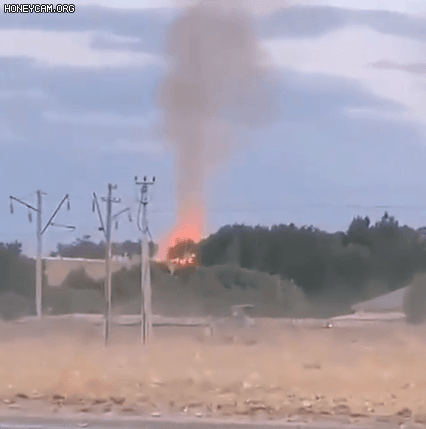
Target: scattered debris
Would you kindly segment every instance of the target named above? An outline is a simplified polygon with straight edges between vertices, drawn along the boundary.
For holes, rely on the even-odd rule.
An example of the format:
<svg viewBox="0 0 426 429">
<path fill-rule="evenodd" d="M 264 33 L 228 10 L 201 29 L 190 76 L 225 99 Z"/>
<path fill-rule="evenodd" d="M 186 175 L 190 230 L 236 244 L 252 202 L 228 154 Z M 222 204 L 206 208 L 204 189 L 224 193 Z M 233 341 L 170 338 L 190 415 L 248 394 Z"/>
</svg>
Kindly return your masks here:
<svg viewBox="0 0 426 429">
<path fill-rule="evenodd" d="M 64 400 L 66 399 L 65 396 L 58 394 L 54 394 L 52 397 L 52 399 L 56 401 L 60 400 Z"/>
<path fill-rule="evenodd" d="M 123 397 L 110 397 L 111 400 L 114 404 L 119 405 L 123 405 L 125 401 L 125 398 Z"/>
<path fill-rule="evenodd" d="M 296 415 L 302 415 L 313 414 L 313 411 L 311 407 L 301 407 L 297 410 Z"/>
<path fill-rule="evenodd" d="M 92 401 L 92 405 L 98 405 L 106 403 L 107 401 L 106 399 L 98 398 L 97 398 Z"/>
<path fill-rule="evenodd" d="M 410 387 L 414 387 L 414 384 L 410 383 L 408 383 L 404 384 L 402 387 L 401 385 L 401 389 L 405 389 L 403 390 L 410 388 Z"/>
<path fill-rule="evenodd" d="M 404 408 L 397 412 L 396 415 L 405 418 L 410 418 L 412 416 L 412 412 L 409 408 L 405 407 Z"/>
<path fill-rule="evenodd" d="M 340 404 L 333 407 L 333 412 L 338 415 L 346 415 L 350 416 L 352 414 L 349 406 L 344 404 Z"/>
<path fill-rule="evenodd" d="M 23 399 L 29 399 L 28 395 L 27 395 L 23 393 L 19 393 L 15 396 L 18 398 Z"/>
</svg>

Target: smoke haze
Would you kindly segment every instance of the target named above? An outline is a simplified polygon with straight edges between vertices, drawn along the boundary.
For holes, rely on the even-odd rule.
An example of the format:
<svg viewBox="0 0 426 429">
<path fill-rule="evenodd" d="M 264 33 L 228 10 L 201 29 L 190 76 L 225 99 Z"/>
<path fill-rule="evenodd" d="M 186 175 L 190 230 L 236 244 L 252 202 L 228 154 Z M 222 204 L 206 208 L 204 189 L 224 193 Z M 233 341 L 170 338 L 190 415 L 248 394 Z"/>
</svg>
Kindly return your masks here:
<svg viewBox="0 0 426 429">
<path fill-rule="evenodd" d="M 167 73 L 158 90 L 157 100 L 165 115 L 167 138 L 176 149 L 177 162 L 178 224 L 185 223 L 185 219 L 203 212 L 205 208 L 204 188 L 205 180 L 212 168 L 219 163 L 226 162 L 236 141 L 236 125 L 243 125 L 253 127 L 266 124 L 276 110 L 274 99 L 273 80 L 270 72 L 261 66 L 263 59 L 255 37 L 254 31 L 249 15 L 241 9 L 229 7 L 229 3 L 218 1 L 205 1 L 184 10 L 182 15 L 171 27 L 166 40 L 166 53 L 169 65 Z"/>
</svg>

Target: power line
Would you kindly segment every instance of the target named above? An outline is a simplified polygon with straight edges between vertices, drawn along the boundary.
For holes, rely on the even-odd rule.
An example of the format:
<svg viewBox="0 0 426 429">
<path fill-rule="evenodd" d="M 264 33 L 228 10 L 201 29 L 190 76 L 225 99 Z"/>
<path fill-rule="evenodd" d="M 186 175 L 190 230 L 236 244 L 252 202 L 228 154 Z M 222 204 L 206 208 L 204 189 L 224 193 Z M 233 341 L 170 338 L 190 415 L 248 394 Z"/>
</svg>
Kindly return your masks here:
<svg viewBox="0 0 426 429">
<path fill-rule="evenodd" d="M 214 207 L 206 208 L 205 211 L 211 213 L 225 213 L 248 212 L 246 213 L 255 212 L 286 212 L 288 207 L 313 207 L 336 208 L 373 209 L 390 209 L 413 210 L 426 210 L 426 205 L 414 205 L 392 204 L 369 204 L 349 203 L 345 204 L 337 203 L 320 202 L 316 203 L 305 202 L 285 202 L 285 207 L 265 207 L 253 208 L 254 206 L 258 206 L 265 203 L 263 202 L 253 202 L 251 203 L 246 203 L 246 207 Z M 152 208 L 151 213 L 162 215 L 176 214 L 174 210 L 163 208 Z M 87 200 L 86 198 L 77 196 L 72 200 Z M 134 195 L 128 196 L 128 200 L 135 200 Z"/>
<path fill-rule="evenodd" d="M 25 206 L 29 209 L 28 215 L 30 223 L 32 220 L 32 211 L 35 211 L 37 215 L 36 228 L 37 245 L 36 268 L 36 308 L 37 316 L 40 320 L 42 316 L 42 237 L 49 226 L 56 226 L 74 230 L 75 226 L 57 224 L 53 223 L 54 219 L 65 201 L 67 201 L 67 209 L 70 210 L 69 196 L 67 193 L 59 204 L 44 227 L 42 229 L 42 196 L 47 194 L 39 190 L 36 191 L 37 197 L 37 206 L 36 208 L 20 199 L 10 195 L 10 210 L 12 215 L 14 213 L 13 206 L 13 200 Z"/>
<path fill-rule="evenodd" d="M 271 212 L 284 213 L 288 212 L 288 207 L 312 207 L 336 209 L 342 208 L 343 209 L 349 208 L 350 209 L 375 209 L 386 210 L 390 209 L 409 210 L 426 210 L 426 205 L 407 206 L 401 205 L 375 205 L 353 204 L 343 204 L 321 203 L 286 203 L 286 207 L 281 208 L 277 207 L 242 208 L 208 208 L 204 210 L 208 213 L 256 213 Z M 150 212 L 160 215 L 174 215 L 176 211 L 168 210 L 154 209 Z M 253 203 L 253 205 L 259 205 L 260 203 Z"/>
<path fill-rule="evenodd" d="M 143 344 L 146 344 L 152 335 L 152 297 L 150 275 L 149 253 L 148 236 L 149 235 L 152 242 L 152 237 L 149 230 L 147 215 L 147 206 L 149 202 L 148 187 L 154 185 L 155 181 L 155 176 L 150 183 L 145 175 L 142 182 L 138 182 L 138 178 L 136 175 L 135 180 L 135 185 L 141 185 L 141 194 L 139 204 L 137 223 L 139 229 L 143 234 L 141 254 L 141 297 L 142 301 L 141 306 L 141 335 Z"/>
<path fill-rule="evenodd" d="M 117 185 L 113 185 L 109 182 L 108 187 L 108 192 L 107 197 L 102 197 L 102 201 L 106 202 L 107 207 L 106 220 L 106 224 L 104 224 L 96 193 L 93 193 L 92 210 L 94 213 L 96 208 L 99 217 L 100 225 L 99 230 L 103 231 L 106 241 L 105 269 L 106 273 L 104 290 L 106 303 L 105 326 L 105 346 L 107 346 L 109 337 L 109 328 L 111 316 L 111 298 L 112 294 L 111 279 L 111 268 L 110 264 L 111 258 L 111 229 L 113 220 L 117 221 L 116 225 L 118 228 L 118 217 L 125 212 L 129 212 L 129 219 L 131 222 L 130 208 L 127 208 L 112 216 L 112 204 L 121 202 L 121 198 L 116 198 L 112 196 L 112 191 L 117 189 Z"/>
</svg>

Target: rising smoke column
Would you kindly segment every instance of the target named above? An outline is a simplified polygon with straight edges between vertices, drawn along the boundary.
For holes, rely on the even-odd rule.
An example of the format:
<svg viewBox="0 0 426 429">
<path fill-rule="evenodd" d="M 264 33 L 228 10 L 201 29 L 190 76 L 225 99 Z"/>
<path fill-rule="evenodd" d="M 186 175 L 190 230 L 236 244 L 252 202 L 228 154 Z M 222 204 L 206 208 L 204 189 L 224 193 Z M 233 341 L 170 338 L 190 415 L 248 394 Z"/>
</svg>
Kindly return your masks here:
<svg viewBox="0 0 426 429">
<path fill-rule="evenodd" d="M 167 72 L 158 89 L 157 101 L 165 116 L 167 140 L 176 148 L 177 164 L 178 223 L 169 238 L 167 246 L 173 245 L 176 238 L 191 238 L 198 242 L 202 235 L 205 205 L 204 190 L 205 181 L 214 166 L 227 161 L 231 149 L 236 142 L 235 133 L 237 124 L 253 127 L 267 122 L 275 111 L 274 94 L 274 85 L 270 74 L 261 64 L 264 59 L 258 45 L 249 16 L 241 10 L 225 7 L 228 3 L 217 1 L 204 1 L 193 7 L 186 9 L 170 28 L 166 40 Z"/>
</svg>

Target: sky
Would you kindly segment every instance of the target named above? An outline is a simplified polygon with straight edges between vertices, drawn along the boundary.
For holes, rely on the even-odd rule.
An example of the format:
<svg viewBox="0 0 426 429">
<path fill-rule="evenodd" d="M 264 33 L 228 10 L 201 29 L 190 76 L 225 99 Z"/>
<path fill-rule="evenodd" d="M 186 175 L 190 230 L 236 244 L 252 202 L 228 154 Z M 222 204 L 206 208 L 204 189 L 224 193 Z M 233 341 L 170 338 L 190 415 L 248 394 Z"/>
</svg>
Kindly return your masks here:
<svg viewBox="0 0 426 429">
<path fill-rule="evenodd" d="M 238 132 L 238 141 L 228 160 L 217 166 L 209 176 L 205 189 L 208 221 L 205 236 L 226 224 L 269 225 L 292 222 L 299 226 L 312 225 L 328 231 L 346 230 L 355 215 L 369 216 L 374 221 L 379 220 L 386 209 L 402 223 L 416 228 L 426 225 L 426 91 L 426 7 L 424 1 L 322 0 L 281 1 L 277 0 L 248 1 L 243 4 L 253 16 L 258 43 L 264 53 L 264 64 L 272 70 L 278 82 L 276 118 L 264 128 Z M 0 242 L 22 241 L 26 253 L 33 255 L 36 247 L 35 222 L 29 223 L 27 208 L 15 202 L 13 216 L 9 208 L 9 195 L 35 206 L 37 189 L 43 190 L 43 225 L 65 195 L 70 194 L 71 211 L 61 208 L 54 222 L 76 226 L 75 232 L 50 226 L 43 236 L 45 257 L 59 242 L 68 243 L 87 234 L 96 242 L 102 239 L 97 214 L 92 212 L 92 195 L 105 196 L 108 183 L 118 184 L 114 194 L 122 202 L 114 204 L 114 214 L 129 206 L 136 216 L 138 190 L 133 176 L 156 176 L 148 209 L 150 230 L 154 240 L 170 231 L 176 218 L 176 154 L 161 132 L 164 120 L 163 114 L 154 101 L 156 89 L 165 73 L 167 62 L 164 52 L 164 40 L 169 28 L 189 3 L 160 0 L 93 1 L 77 0 L 74 14 L 7 14 L 0 11 L 0 220 Z M 113 233 L 113 240 L 138 239 L 141 232 L 124 215 Z"/>
</svg>

